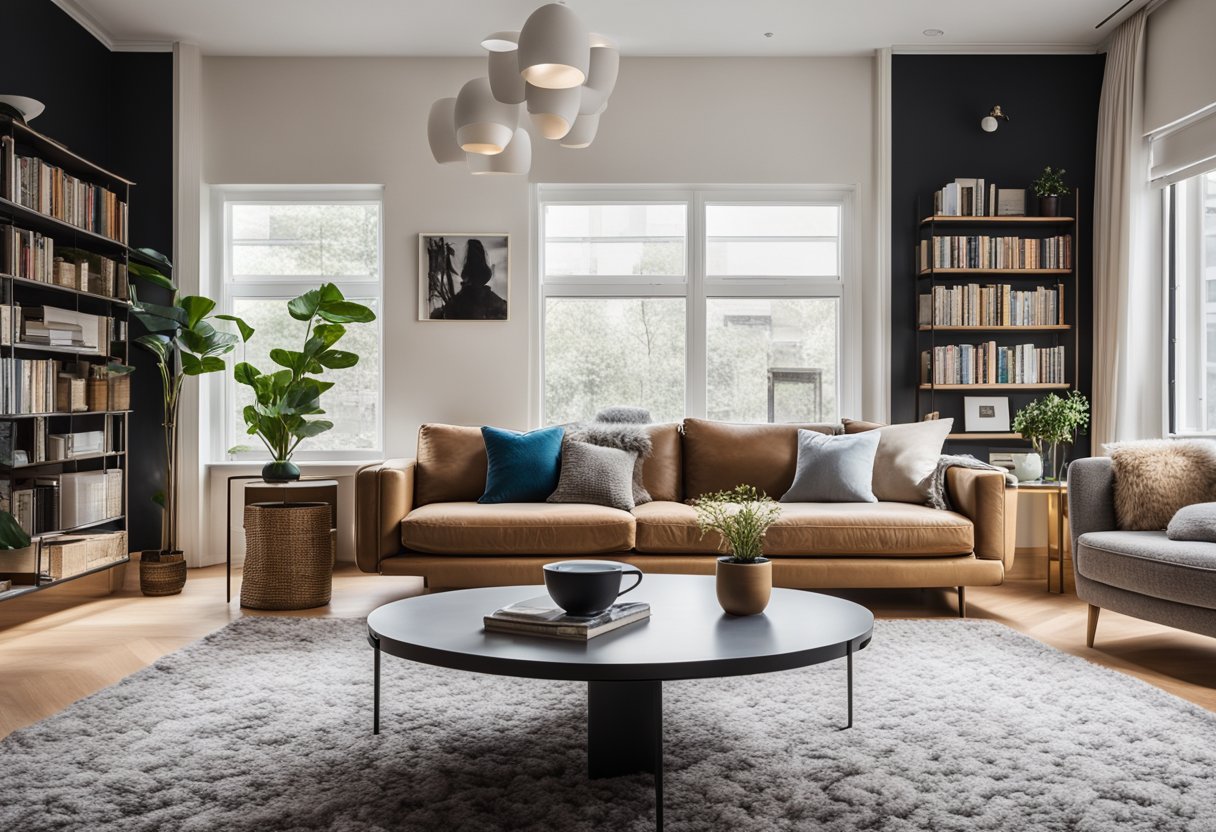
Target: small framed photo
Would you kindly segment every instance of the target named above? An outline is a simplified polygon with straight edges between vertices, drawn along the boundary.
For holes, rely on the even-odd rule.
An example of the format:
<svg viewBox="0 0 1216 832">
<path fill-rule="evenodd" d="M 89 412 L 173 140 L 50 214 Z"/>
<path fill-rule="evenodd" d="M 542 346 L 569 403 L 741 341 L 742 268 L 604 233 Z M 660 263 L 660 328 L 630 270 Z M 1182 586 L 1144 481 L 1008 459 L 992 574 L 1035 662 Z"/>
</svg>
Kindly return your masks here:
<svg viewBox="0 0 1216 832">
<path fill-rule="evenodd" d="M 421 233 L 419 239 L 418 313 L 419 321 L 509 321 L 509 235 L 505 233 Z"/>
<path fill-rule="evenodd" d="M 964 400 L 965 432 L 995 432 L 1006 433 L 1010 431 L 1009 399 L 1005 397 L 978 397 L 966 396 Z"/>
</svg>

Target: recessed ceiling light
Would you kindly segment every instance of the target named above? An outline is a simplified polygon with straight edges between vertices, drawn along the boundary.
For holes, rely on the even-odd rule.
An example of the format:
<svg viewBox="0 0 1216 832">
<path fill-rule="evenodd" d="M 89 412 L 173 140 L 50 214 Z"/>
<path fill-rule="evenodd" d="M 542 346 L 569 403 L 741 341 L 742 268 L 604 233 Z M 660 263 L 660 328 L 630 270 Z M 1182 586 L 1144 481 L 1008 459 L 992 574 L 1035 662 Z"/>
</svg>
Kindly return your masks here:
<svg viewBox="0 0 1216 832">
<path fill-rule="evenodd" d="M 923 30 L 922 34 L 927 37 L 939 37 L 945 34 L 943 30 L 934 28 L 931 28 Z"/>
<path fill-rule="evenodd" d="M 774 34 L 773 32 L 766 32 L 762 35 L 766 38 L 771 38 L 775 35 Z"/>
</svg>

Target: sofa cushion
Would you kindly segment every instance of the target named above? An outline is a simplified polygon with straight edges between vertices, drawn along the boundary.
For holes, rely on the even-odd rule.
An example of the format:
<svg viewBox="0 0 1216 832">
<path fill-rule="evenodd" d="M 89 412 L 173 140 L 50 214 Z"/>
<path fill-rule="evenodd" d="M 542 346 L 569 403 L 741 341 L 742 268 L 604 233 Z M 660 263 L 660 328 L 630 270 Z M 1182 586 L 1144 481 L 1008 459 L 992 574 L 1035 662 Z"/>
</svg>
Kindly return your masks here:
<svg viewBox="0 0 1216 832">
<path fill-rule="evenodd" d="M 877 500 L 926 504 L 930 495 L 930 479 L 935 470 L 946 439 L 953 426 L 952 418 L 911 423 L 880 426 L 872 429 L 879 434 L 880 440 L 874 463 L 873 492 Z M 852 423 L 853 433 L 865 432 L 856 429 L 859 423 Z"/>
<path fill-rule="evenodd" d="M 799 430 L 797 470 L 793 485 L 780 498 L 781 503 L 814 502 L 877 502 L 871 488 L 875 455 L 879 444 L 879 435 L 872 432 L 850 435 L 828 436 L 814 431 Z"/>
<path fill-rule="evenodd" d="M 487 474 L 487 456 L 480 428 L 429 423 L 421 426 L 419 430 L 415 471 L 414 506 L 421 506 L 436 502 L 477 501 L 485 490 Z"/>
<path fill-rule="evenodd" d="M 549 503 L 581 503 L 612 507 L 628 511 L 635 507 L 634 494 L 634 477 L 637 454 L 631 451 L 567 439 L 562 444 L 559 480 L 556 489 L 546 498 Z"/>
<path fill-rule="evenodd" d="M 1107 531 L 1085 533 L 1078 538 L 1075 565 L 1077 572 L 1085 578 L 1124 590 L 1165 600 L 1216 610 L 1216 543 L 1170 540 L 1164 531 Z"/>
<path fill-rule="evenodd" d="M 1216 444 L 1206 440 L 1145 440 L 1106 445 L 1112 460 L 1115 511 L 1120 530 L 1141 531 L 1166 529 L 1175 513 L 1184 506 L 1216 500 Z"/>
<path fill-rule="evenodd" d="M 684 498 L 689 499 L 715 492 L 732 489 L 741 484 L 752 485 L 775 499 L 786 492 L 793 482 L 796 466 L 799 428 L 830 435 L 836 433 L 834 424 L 737 424 L 689 418 L 683 422 L 683 446 Z"/>
<path fill-rule="evenodd" d="M 544 501 L 557 487 L 560 473 L 562 442 L 564 429 L 559 426 L 538 429 L 524 433 L 487 426 L 481 429 L 487 452 L 488 466 L 485 492 L 479 497 L 479 502 L 489 504 Z"/>
<path fill-rule="evenodd" d="M 1216 502 L 1192 504 L 1179 509 L 1172 518 L 1167 528 L 1167 535 L 1171 540 L 1186 541 L 1203 541 L 1216 543 Z"/>
<path fill-rule="evenodd" d="M 635 522 L 630 513 L 609 507 L 578 504 L 520 503 L 482 504 L 466 501 L 428 504 L 410 511 L 401 523 L 401 538 L 406 548 L 415 552 L 458 555 L 584 555 L 623 552 L 633 548 Z"/>
<path fill-rule="evenodd" d="M 652 447 L 650 456 L 645 459 L 643 466 L 643 483 L 652 500 L 677 501 L 683 499 L 682 486 L 682 442 L 679 423 L 674 423 L 646 425 L 646 429 L 651 437 Z"/>
<path fill-rule="evenodd" d="M 766 554 L 777 556 L 804 555 L 848 555 L 906 557 L 966 554 L 973 550 L 974 532 L 972 521 L 956 513 L 903 503 L 838 503 L 830 504 L 792 503 L 781 505 L 782 515 L 767 532 L 764 548 Z M 666 554 L 679 553 L 718 553 L 719 536 L 711 533 L 701 539 L 693 507 L 680 503 L 657 501 L 634 508 L 633 514 L 637 520 L 636 547 L 639 553 Z"/>
</svg>

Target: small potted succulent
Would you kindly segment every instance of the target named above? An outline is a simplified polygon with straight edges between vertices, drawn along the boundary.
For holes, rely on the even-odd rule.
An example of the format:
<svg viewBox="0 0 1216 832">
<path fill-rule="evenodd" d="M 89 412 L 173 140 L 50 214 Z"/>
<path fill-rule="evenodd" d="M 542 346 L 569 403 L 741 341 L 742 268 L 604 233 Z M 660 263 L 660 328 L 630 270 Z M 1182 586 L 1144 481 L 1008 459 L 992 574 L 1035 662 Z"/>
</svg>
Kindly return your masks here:
<svg viewBox="0 0 1216 832">
<path fill-rule="evenodd" d="M 780 506 L 764 493 L 749 485 L 740 485 L 730 490 L 706 494 L 692 501 L 696 512 L 697 524 L 702 536 L 715 531 L 721 538 L 720 548 L 728 553 L 718 558 L 716 566 L 716 589 L 718 601 L 726 613 L 739 616 L 759 614 L 766 608 L 771 594 L 772 580 L 772 562 L 763 555 L 763 542 L 767 529 L 780 517 Z"/>
<path fill-rule="evenodd" d="M 1083 432 L 1088 427 L 1090 415 L 1090 405 L 1086 397 L 1078 391 L 1072 390 L 1067 396 L 1061 397 L 1053 393 L 1031 403 L 1017 412 L 1012 423 L 1012 428 L 1032 443 L 1036 453 L 1042 456 L 1042 468 L 1048 475 L 1045 479 L 1058 482 L 1063 479 L 1067 461 L 1067 455 L 1062 446 L 1073 442 L 1077 434 Z"/>
<path fill-rule="evenodd" d="M 1060 197 L 1068 192 L 1068 188 L 1062 177 L 1066 172 L 1064 168 L 1054 169 L 1050 166 L 1046 166 L 1043 171 L 1032 183 L 1032 187 L 1038 199 L 1039 215 L 1046 217 L 1055 217 L 1060 215 Z"/>
</svg>

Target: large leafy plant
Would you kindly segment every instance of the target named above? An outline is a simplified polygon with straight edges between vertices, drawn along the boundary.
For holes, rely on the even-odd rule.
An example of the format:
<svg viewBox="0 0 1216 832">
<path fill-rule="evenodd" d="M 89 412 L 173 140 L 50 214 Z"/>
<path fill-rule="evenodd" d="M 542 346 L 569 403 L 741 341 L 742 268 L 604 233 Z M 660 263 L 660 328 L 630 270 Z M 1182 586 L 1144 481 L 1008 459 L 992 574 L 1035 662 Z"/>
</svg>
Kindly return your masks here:
<svg viewBox="0 0 1216 832">
<path fill-rule="evenodd" d="M 702 537 L 712 531 L 720 534 L 733 563 L 755 563 L 763 557 L 763 542 L 767 529 L 777 520 L 781 513 L 779 505 L 764 493 L 749 485 L 739 485 L 733 489 L 704 495 L 692 501 L 696 514 L 696 521 Z"/>
<path fill-rule="evenodd" d="M 333 348 L 347 332 L 346 324 L 370 323 L 377 318 L 370 308 L 346 299 L 335 285 L 328 283 L 291 300 L 286 307 L 292 318 L 305 324 L 301 350 L 276 349 L 269 351 L 270 360 L 283 369 L 264 373 L 246 361 L 234 367 L 235 381 L 252 388 L 255 402 L 242 410 L 248 434 L 258 436 L 277 463 L 288 461 L 300 442 L 329 430 L 334 426 L 331 421 L 313 417 L 325 414 L 319 399 L 334 383 L 316 377 L 328 370 L 339 370 L 355 366 L 359 360 L 358 354 Z"/>
<path fill-rule="evenodd" d="M 173 293 L 169 304 L 158 304 L 144 301 L 132 285 L 130 292 L 132 312 L 149 332 L 134 339 L 136 343 L 152 353 L 156 360 L 161 380 L 164 420 L 165 488 L 156 498 L 163 510 L 161 545 L 161 556 L 178 552 L 178 414 L 184 382 L 189 377 L 225 370 L 226 366 L 223 356 L 233 351 L 237 343 L 250 337 L 254 331 L 242 320 L 232 315 L 212 315 L 217 303 L 207 297 L 179 294 L 176 285 L 155 266 L 132 261 L 128 266 L 128 274 Z M 146 258 L 167 267 L 171 264 L 164 256 L 150 249 L 140 249 Z M 212 320 L 225 320 L 235 323 L 240 335 L 218 330 Z M 156 555 L 144 554 L 144 560 L 155 560 Z"/>
</svg>

